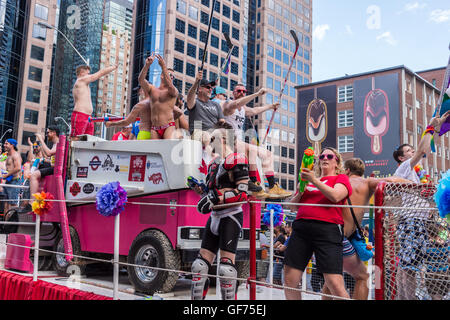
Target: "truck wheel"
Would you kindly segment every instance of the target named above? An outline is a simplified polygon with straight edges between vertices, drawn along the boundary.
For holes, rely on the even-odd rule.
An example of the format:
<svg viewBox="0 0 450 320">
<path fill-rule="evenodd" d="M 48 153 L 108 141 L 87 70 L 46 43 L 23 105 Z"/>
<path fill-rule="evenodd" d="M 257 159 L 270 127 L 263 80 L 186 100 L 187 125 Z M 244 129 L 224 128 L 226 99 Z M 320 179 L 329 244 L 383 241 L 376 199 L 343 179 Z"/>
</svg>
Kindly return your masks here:
<svg viewBox="0 0 450 320">
<path fill-rule="evenodd" d="M 142 233 L 134 240 L 131 246 L 127 260 L 129 264 L 139 265 L 169 269 L 180 270 L 181 261 L 178 251 L 173 250 L 171 243 L 164 234 L 159 231 L 154 230 L 150 230 Z M 178 272 L 169 272 L 158 270 L 128 266 L 128 276 L 136 291 L 151 295 L 158 291 L 163 293 L 172 291 L 179 277 Z"/>
<path fill-rule="evenodd" d="M 86 264 L 82 258 L 74 257 L 70 262 L 66 260 L 65 255 L 63 254 L 54 253 L 52 256 L 53 265 L 55 270 L 59 275 L 63 276 L 67 276 L 73 274 L 80 275 L 84 275 L 86 270 Z M 70 234 L 72 245 L 73 255 L 81 255 L 81 245 L 76 231 L 70 226 Z M 53 251 L 63 253 L 65 252 L 64 247 L 64 243 L 61 230 L 56 239 L 55 246 Z"/>
</svg>

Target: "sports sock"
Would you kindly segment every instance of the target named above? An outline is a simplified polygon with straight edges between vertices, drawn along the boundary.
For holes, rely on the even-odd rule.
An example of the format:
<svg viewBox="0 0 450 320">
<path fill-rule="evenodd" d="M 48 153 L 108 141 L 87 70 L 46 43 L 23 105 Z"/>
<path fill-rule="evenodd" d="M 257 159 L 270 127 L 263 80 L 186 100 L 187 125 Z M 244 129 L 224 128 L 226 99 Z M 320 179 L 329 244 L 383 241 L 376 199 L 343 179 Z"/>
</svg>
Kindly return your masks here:
<svg viewBox="0 0 450 320">
<path fill-rule="evenodd" d="M 267 174 L 266 177 L 268 181 L 269 185 L 269 189 L 273 188 L 275 184 L 275 182 L 274 175 Z"/>
<path fill-rule="evenodd" d="M 256 183 L 257 181 L 257 171 L 254 171 L 250 170 L 249 173 L 249 177 L 252 182 Z"/>
</svg>

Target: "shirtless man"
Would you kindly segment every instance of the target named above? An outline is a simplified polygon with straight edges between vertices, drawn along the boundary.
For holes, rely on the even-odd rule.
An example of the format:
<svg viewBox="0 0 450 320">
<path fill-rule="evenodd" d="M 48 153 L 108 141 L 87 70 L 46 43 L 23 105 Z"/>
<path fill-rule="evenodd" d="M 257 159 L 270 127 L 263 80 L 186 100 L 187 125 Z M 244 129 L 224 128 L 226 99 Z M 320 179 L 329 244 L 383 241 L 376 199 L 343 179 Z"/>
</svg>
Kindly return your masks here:
<svg viewBox="0 0 450 320">
<path fill-rule="evenodd" d="M 5 184 L 16 186 L 21 185 L 21 173 L 22 159 L 17 149 L 17 141 L 14 139 L 7 139 L 4 145 L 5 150 L 7 153 L 6 165 L 6 169 L 7 173 L 2 173 L 1 177 L 5 182 Z M 8 187 L 4 187 L 5 192 L 8 196 L 8 200 L 5 204 L 5 212 L 7 212 L 13 205 L 17 204 L 18 197 L 21 189 Z"/>
<path fill-rule="evenodd" d="M 140 118 L 139 129 L 139 133 L 136 140 L 149 140 L 151 137 L 151 129 L 152 125 L 151 118 L 151 114 L 150 99 L 145 90 L 144 91 L 141 86 L 139 90 L 139 99 L 140 101 L 136 104 L 128 115 L 126 119 L 114 122 L 110 121 L 104 123 L 106 127 L 110 127 L 115 126 L 124 127 L 136 121 L 137 118 Z"/>
<path fill-rule="evenodd" d="M 367 300 L 369 290 L 367 284 L 369 276 L 366 265 L 360 259 L 352 245 L 348 239 L 356 230 L 356 226 L 349 208 L 343 208 L 344 230 L 344 240 L 343 244 L 344 248 L 343 270 L 355 279 L 355 285 L 352 299 L 360 300 Z M 398 177 L 380 178 L 364 178 L 365 164 L 360 158 L 353 158 L 346 161 L 344 165 L 345 172 L 349 177 L 353 192 L 350 198 L 352 205 L 359 206 L 367 206 L 379 182 L 407 182 L 407 180 Z M 354 213 L 360 227 L 366 210 L 363 208 L 353 208 Z M 323 289 L 323 293 L 330 294 L 329 290 L 325 285 Z"/>
<path fill-rule="evenodd" d="M 137 118 L 140 118 L 139 127 L 139 132 L 136 140 L 151 140 L 151 130 L 152 126 L 151 115 L 152 115 L 151 108 L 151 104 L 150 99 L 146 93 L 146 91 L 141 88 L 139 90 L 139 102 L 133 108 L 129 114 L 126 119 L 114 122 L 110 121 L 106 122 L 105 125 L 107 127 L 125 127 L 136 121 Z M 180 117 L 184 115 L 181 109 L 175 106 L 173 111 L 175 122 Z"/>
<path fill-rule="evenodd" d="M 147 58 L 145 65 L 139 76 L 139 83 L 143 89 L 150 98 L 151 116 L 152 127 L 151 128 L 151 139 L 171 139 L 176 129 L 173 112 L 178 95 L 178 91 L 173 84 L 173 70 L 167 68 L 164 59 L 158 54 L 151 53 L 153 54 Z M 155 58 L 157 59 L 162 70 L 161 77 L 161 86 L 158 88 L 150 84 L 146 79 L 148 71 Z"/>
<path fill-rule="evenodd" d="M 74 101 L 74 109 L 71 118 L 71 134 L 72 140 L 77 140 L 77 136 L 85 134 L 94 135 L 94 123 L 88 121 L 93 112 L 93 109 L 89 84 L 98 80 L 102 77 L 117 69 L 118 65 L 112 66 L 101 70 L 94 74 L 90 74 L 90 67 L 85 65 L 77 67 L 76 71 L 77 79 L 72 90 Z"/>
</svg>

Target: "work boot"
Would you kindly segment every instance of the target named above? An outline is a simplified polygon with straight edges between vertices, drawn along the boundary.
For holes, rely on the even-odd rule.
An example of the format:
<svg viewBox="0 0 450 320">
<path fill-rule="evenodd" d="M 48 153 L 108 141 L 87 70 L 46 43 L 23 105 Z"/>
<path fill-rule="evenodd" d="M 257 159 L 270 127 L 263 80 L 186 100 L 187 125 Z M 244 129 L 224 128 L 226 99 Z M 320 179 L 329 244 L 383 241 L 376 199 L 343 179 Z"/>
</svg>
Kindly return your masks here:
<svg viewBox="0 0 450 320">
<path fill-rule="evenodd" d="M 268 190 L 268 194 L 270 199 L 282 199 L 290 197 L 292 194 L 292 192 L 287 191 L 280 187 L 278 183 L 275 183 L 275 184 L 272 188 Z"/>
<path fill-rule="evenodd" d="M 260 199 L 264 199 L 268 197 L 269 195 L 265 192 L 263 187 L 261 186 L 260 182 L 257 182 L 255 183 L 250 180 L 248 186 L 249 184 L 249 191 L 251 191 L 250 186 L 252 183 L 252 189 L 253 187 L 255 191 L 252 191 L 251 194 L 252 196 L 257 198 Z"/>
</svg>

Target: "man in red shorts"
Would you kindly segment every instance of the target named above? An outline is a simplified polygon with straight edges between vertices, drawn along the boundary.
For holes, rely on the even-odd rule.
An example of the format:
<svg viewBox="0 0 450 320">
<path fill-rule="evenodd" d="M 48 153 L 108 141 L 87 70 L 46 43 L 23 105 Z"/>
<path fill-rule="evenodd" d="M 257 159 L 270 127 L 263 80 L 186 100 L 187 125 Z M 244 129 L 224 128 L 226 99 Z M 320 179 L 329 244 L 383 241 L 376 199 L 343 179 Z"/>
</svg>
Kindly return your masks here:
<svg viewBox="0 0 450 320">
<path fill-rule="evenodd" d="M 94 123 L 88 121 L 93 112 L 93 109 L 89 84 L 98 80 L 102 77 L 117 69 L 118 65 L 112 66 L 101 70 L 94 74 L 90 74 L 90 66 L 83 65 L 76 68 L 76 73 L 77 79 L 73 87 L 74 109 L 71 118 L 71 136 L 72 140 L 77 140 L 77 136 L 85 134 L 94 135 Z"/>
</svg>

